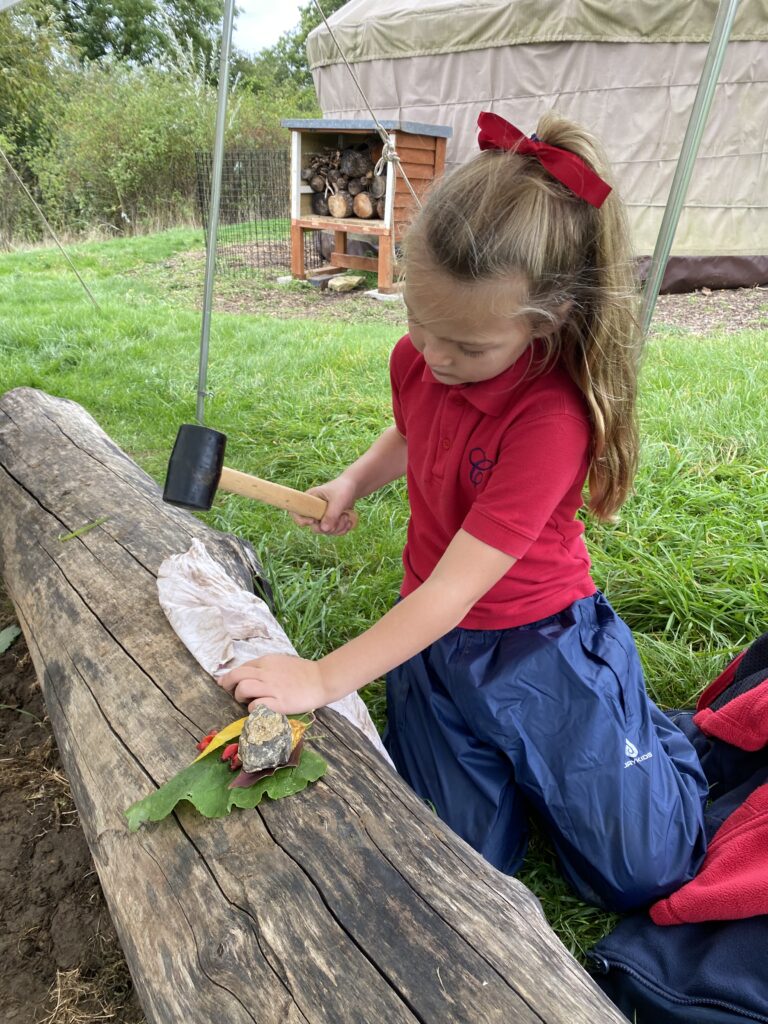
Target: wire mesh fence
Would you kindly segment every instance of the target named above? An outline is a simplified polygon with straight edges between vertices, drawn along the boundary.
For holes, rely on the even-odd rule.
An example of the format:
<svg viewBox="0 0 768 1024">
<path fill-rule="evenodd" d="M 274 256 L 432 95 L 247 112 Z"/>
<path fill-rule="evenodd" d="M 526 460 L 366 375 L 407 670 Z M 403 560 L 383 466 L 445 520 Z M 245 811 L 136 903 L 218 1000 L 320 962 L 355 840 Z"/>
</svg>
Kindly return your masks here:
<svg viewBox="0 0 768 1024">
<path fill-rule="evenodd" d="M 274 267 L 290 268 L 290 153 L 285 150 L 254 150 L 250 151 L 230 151 L 224 154 L 217 240 L 216 265 L 218 272 L 251 275 L 256 271 Z M 212 152 L 198 151 L 196 155 L 197 195 L 207 243 L 210 214 L 210 195 L 213 161 Z M 305 267 L 314 268 L 322 263 L 317 232 L 306 232 L 305 237 Z"/>
</svg>

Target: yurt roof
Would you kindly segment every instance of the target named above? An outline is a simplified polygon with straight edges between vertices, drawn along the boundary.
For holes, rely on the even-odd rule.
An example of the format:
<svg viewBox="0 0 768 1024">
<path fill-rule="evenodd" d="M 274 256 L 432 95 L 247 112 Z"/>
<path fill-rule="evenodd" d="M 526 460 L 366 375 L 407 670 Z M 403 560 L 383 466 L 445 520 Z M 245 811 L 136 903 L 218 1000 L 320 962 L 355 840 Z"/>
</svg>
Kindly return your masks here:
<svg viewBox="0 0 768 1024">
<path fill-rule="evenodd" d="M 352 0 L 327 19 L 346 58 L 352 62 L 420 56 L 511 45 L 571 41 L 640 42 L 709 42 L 718 4 L 716 0 L 512 0 L 464 0 L 455 3 L 445 0 Z M 768 0 L 741 0 L 730 40 L 768 40 Z M 327 28 L 322 24 L 308 36 L 307 53 L 311 69 L 339 63 L 343 60 Z"/>
</svg>

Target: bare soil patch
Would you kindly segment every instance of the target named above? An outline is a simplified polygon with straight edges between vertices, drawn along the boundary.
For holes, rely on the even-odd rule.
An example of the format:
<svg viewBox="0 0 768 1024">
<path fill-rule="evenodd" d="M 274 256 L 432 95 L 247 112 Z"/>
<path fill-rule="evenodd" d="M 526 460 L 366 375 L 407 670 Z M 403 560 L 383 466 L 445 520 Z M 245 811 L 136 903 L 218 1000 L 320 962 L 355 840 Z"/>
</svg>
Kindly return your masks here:
<svg viewBox="0 0 768 1024">
<path fill-rule="evenodd" d="M 121 1024 L 142 1024 L 144 1019 L 112 924 L 59 757 L 30 656 L 21 637 L 0 658 L 0 907 L 3 913 L 0 940 L 0 1017 L 5 1024 L 93 1024 L 107 1020 Z M 15 622 L 11 604 L 0 592 L 0 629 Z"/>
<path fill-rule="evenodd" d="M 244 259 L 240 272 L 224 270 L 217 275 L 214 292 L 214 308 L 219 311 L 285 318 L 316 318 L 363 324 L 373 322 L 393 324 L 393 335 L 406 329 L 406 311 L 401 299 L 379 301 L 364 293 L 375 287 L 375 276 L 367 275 L 369 284 L 352 293 L 338 294 L 317 288 L 306 282 L 296 280 L 279 283 L 279 279 L 290 278 L 289 271 L 283 267 L 258 268 Z M 768 330 L 768 286 L 727 290 L 701 290 L 691 293 L 659 296 L 650 335 L 671 329 L 690 334 L 732 333 L 747 329 Z M 187 252 L 163 263 L 157 271 L 169 293 L 186 302 L 201 306 L 205 256 L 204 252 Z"/>
<path fill-rule="evenodd" d="M 364 275 L 369 283 L 354 292 L 342 294 L 315 287 L 307 281 L 290 280 L 290 271 L 282 266 L 259 269 L 244 265 L 241 273 L 224 271 L 216 275 L 213 305 L 215 311 L 292 319 L 297 318 L 334 320 L 364 324 L 374 322 L 391 324 L 402 333 L 406 326 L 405 305 L 400 297 L 381 301 L 366 295 L 364 291 L 376 289 L 375 275 Z M 202 306 L 205 254 L 201 252 L 186 252 L 162 263 L 153 272 L 170 297 L 187 305 Z"/>
<path fill-rule="evenodd" d="M 662 328 L 673 328 L 688 334 L 703 335 L 715 333 L 735 333 L 746 329 L 759 330 L 768 330 L 768 286 L 727 290 L 713 290 L 706 289 L 687 294 L 662 295 L 658 298 L 652 325 L 652 334 Z"/>
</svg>

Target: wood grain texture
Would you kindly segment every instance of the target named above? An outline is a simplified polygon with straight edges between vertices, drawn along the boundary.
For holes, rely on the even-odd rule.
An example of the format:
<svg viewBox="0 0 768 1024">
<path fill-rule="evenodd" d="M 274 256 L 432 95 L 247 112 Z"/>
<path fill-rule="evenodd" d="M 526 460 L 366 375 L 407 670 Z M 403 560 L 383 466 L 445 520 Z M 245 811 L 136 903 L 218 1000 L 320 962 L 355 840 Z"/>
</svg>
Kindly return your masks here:
<svg viewBox="0 0 768 1024">
<path fill-rule="evenodd" d="M 243 711 L 199 668 L 172 631 L 156 600 L 156 571 L 162 560 L 198 539 L 241 585 L 249 586 L 260 568 L 249 546 L 211 531 L 187 512 L 162 504 L 158 486 L 117 447 L 79 405 L 22 387 L 0 398 L 0 567 L 24 630 L 91 852 L 147 1018 L 153 1024 L 300 1024 L 413 1024 L 417 1022 L 609 1024 L 623 1020 L 553 935 L 528 889 L 491 868 L 424 806 L 347 722 L 322 710 L 312 742 L 329 762 L 328 775 L 301 794 L 220 820 L 206 821 L 186 806 L 162 822 L 128 833 L 122 811 L 191 761 L 200 735 L 237 717 Z M 103 524 L 65 542 L 58 538 L 105 515 Z"/>
<path fill-rule="evenodd" d="M 406 142 L 397 146 L 397 153 L 400 159 L 403 164 L 416 164 L 425 165 L 434 168 L 435 158 L 435 154 L 434 147 L 428 150 L 409 147 Z"/>
<path fill-rule="evenodd" d="M 438 138 L 434 136 L 417 135 L 398 130 L 394 132 L 397 152 L 403 147 L 434 152 Z"/>
</svg>

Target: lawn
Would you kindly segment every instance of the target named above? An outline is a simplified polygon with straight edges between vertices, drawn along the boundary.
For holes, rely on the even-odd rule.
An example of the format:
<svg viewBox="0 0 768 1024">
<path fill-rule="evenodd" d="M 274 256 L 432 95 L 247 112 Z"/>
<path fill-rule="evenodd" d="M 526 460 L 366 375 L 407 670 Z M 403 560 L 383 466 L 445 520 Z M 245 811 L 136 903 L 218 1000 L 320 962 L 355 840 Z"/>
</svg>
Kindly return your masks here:
<svg viewBox="0 0 768 1024">
<path fill-rule="evenodd" d="M 768 520 L 768 432 L 765 427 L 768 386 L 764 369 L 768 333 L 757 330 L 696 336 L 658 322 L 644 358 L 641 398 L 643 449 L 636 490 L 615 524 L 586 526 L 596 581 L 635 632 L 653 698 L 664 707 L 691 706 L 704 685 L 743 644 L 768 627 L 768 598 L 765 587 Z M 0 392 L 24 384 L 78 401 L 133 458 L 160 482 L 178 424 L 194 420 L 198 365 L 201 232 L 185 230 L 130 240 L 77 246 L 71 253 L 100 305 L 96 312 L 54 249 L 0 256 Z M 228 434 L 227 464 L 301 489 L 331 477 L 367 446 L 390 419 L 387 357 L 404 324 L 402 308 L 359 297 L 330 302 L 317 292 L 292 285 L 285 291 L 268 275 L 253 282 L 221 282 L 216 294 L 226 297 L 236 288 L 254 290 L 252 306 L 270 314 L 217 312 L 213 317 L 206 422 Z M 216 528 L 236 533 L 252 542 L 276 591 L 278 616 L 302 656 L 318 657 L 363 629 L 388 608 L 397 593 L 407 514 L 404 486 L 395 484 L 360 503 L 360 528 L 343 539 L 322 538 L 300 529 L 282 512 L 222 494 L 205 519 Z M 541 899 L 550 922 L 572 952 L 583 953 L 615 920 L 575 900 L 560 880 L 544 841 L 537 836 L 521 877 Z M 363 693 L 379 726 L 386 716 L 380 681 Z"/>
</svg>

